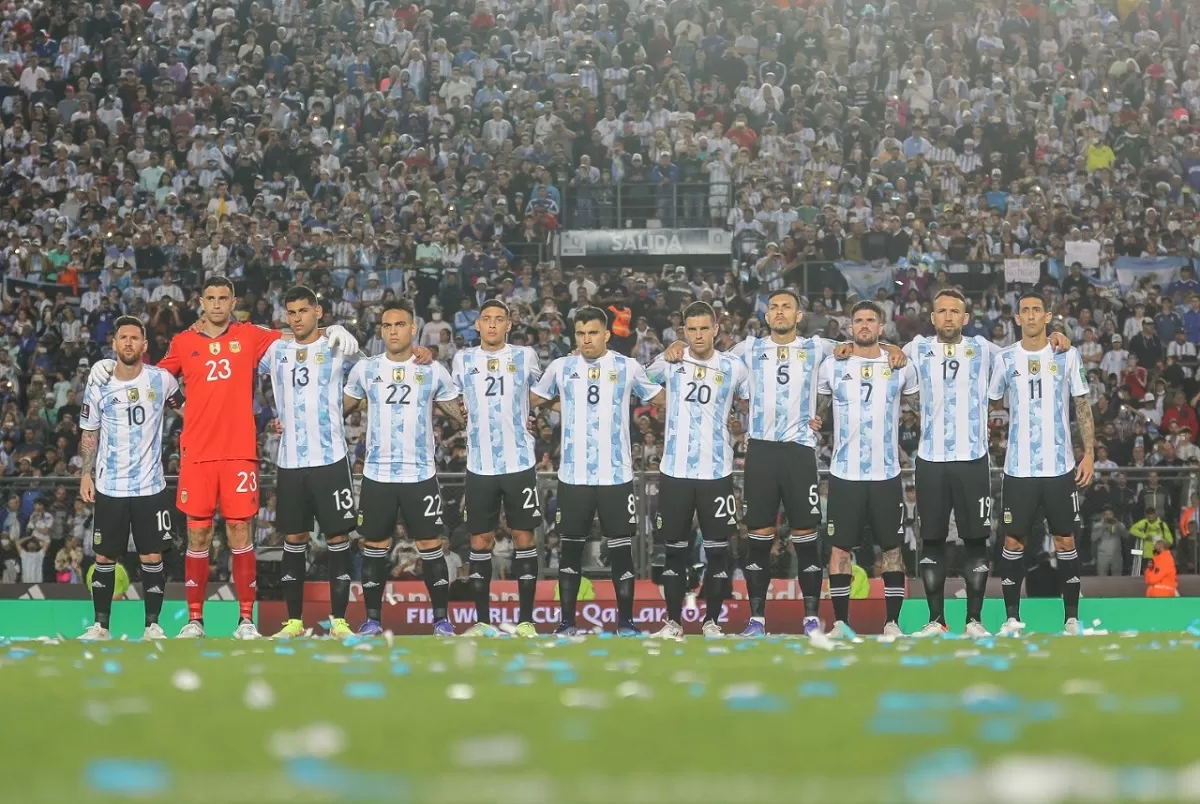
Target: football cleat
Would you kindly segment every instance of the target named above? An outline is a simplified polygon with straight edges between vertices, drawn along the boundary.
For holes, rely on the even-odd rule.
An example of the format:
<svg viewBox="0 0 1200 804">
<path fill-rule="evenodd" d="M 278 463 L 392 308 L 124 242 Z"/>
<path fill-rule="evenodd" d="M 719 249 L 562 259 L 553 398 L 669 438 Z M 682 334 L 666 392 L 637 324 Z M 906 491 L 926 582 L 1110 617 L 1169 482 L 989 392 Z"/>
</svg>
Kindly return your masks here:
<svg viewBox="0 0 1200 804">
<path fill-rule="evenodd" d="M 204 625 L 199 621 L 191 620 L 182 628 L 177 637 L 182 639 L 201 638 L 205 637 Z"/>
<path fill-rule="evenodd" d="M 882 636 L 886 637 L 895 638 L 904 637 L 905 635 L 896 622 L 892 621 L 885 623 Z"/>
<path fill-rule="evenodd" d="M 239 623 L 238 627 L 234 630 L 233 638 L 237 640 L 253 640 L 260 639 L 261 635 L 253 621 L 246 619 Z"/>
<path fill-rule="evenodd" d="M 516 627 L 514 634 L 516 637 L 523 638 L 534 638 L 538 636 L 537 630 L 533 623 L 529 622 L 520 622 Z"/>
<path fill-rule="evenodd" d="M 577 636 L 580 632 L 576 626 L 563 623 L 560 623 L 553 632 L 554 636 L 567 637 Z"/>
<path fill-rule="evenodd" d="M 747 638 L 754 638 L 761 637 L 766 635 L 765 624 L 762 620 L 751 618 L 740 636 Z"/>
<path fill-rule="evenodd" d="M 462 636 L 467 637 L 493 638 L 499 636 L 499 630 L 495 627 L 488 623 L 477 622 L 464 632 Z"/>
<path fill-rule="evenodd" d="M 911 636 L 921 638 L 936 637 L 941 636 L 948 632 L 948 627 L 935 621 L 931 621 L 918 631 Z"/>
<path fill-rule="evenodd" d="M 147 626 L 146 625 L 142 638 L 144 640 L 159 640 L 166 639 L 167 637 L 166 633 L 158 623 L 153 623 Z"/>
<path fill-rule="evenodd" d="M 453 627 L 448 619 L 443 618 L 435 622 L 433 626 L 433 635 L 436 637 L 455 637 L 455 632 Z M 361 628 L 359 633 L 362 633 Z"/>
<path fill-rule="evenodd" d="M 1070 618 L 1065 621 L 1064 630 L 1064 635 L 1071 636 L 1077 636 L 1082 635 L 1083 632 L 1081 624 L 1077 618 Z"/>
<path fill-rule="evenodd" d="M 382 636 L 383 630 L 380 622 L 373 619 L 368 619 L 358 628 L 357 635 L 366 637 L 371 636 Z"/>
<path fill-rule="evenodd" d="M 1022 622 L 1015 618 L 1010 617 L 1005 621 L 1000 630 L 999 635 L 1003 637 L 1021 637 L 1026 625 Z"/>
<path fill-rule="evenodd" d="M 622 637 L 639 637 L 644 635 L 641 629 L 631 621 L 624 621 L 619 623 L 616 632 L 617 636 Z"/>
<path fill-rule="evenodd" d="M 856 634 L 845 621 L 837 620 L 834 624 L 827 636 L 832 639 L 853 639 Z"/>
<path fill-rule="evenodd" d="M 330 622 L 329 636 L 336 639 L 344 639 L 353 635 L 353 631 L 346 619 L 342 618 L 333 618 Z"/>
<path fill-rule="evenodd" d="M 657 638 L 668 639 L 678 641 L 682 641 L 684 634 L 682 627 L 673 620 L 665 620 L 661 629 L 652 635 Z"/>
<path fill-rule="evenodd" d="M 965 635 L 970 638 L 976 639 L 981 638 L 986 638 L 992 636 L 979 621 L 973 620 L 966 623 L 965 630 Z"/>
<path fill-rule="evenodd" d="M 305 628 L 302 620 L 298 619 L 289 619 L 284 624 L 282 628 L 272 637 L 275 639 L 289 639 L 304 636 Z"/>
<path fill-rule="evenodd" d="M 702 626 L 702 634 L 707 638 L 723 638 L 725 635 L 719 624 L 712 620 L 706 620 Z"/>
<path fill-rule="evenodd" d="M 77 638 L 81 641 L 106 641 L 111 639 L 111 634 L 108 629 L 95 622 Z"/>
</svg>

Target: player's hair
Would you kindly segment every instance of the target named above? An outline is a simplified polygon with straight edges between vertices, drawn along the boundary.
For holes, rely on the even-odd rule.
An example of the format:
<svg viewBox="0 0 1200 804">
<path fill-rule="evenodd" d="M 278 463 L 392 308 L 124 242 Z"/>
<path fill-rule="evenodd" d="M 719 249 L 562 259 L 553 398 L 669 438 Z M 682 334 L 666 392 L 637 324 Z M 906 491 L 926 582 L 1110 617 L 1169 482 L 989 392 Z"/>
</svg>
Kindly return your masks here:
<svg viewBox="0 0 1200 804">
<path fill-rule="evenodd" d="M 872 301 L 864 300 L 855 304 L 851 311 L 851 320 L 859 311 L 868 311 L 873 312 L 879 322 L 883 324 L 884 318 L 882 308 L 877 304 Z"/>
<path fill-rule="evenodd" d="M 482 304 L 480 308 L 480 315 L 484 311 L 490 308 L 494 308 L 502 310 L 506 317 L 511 317 L 511 311 L 507 304 L 498 299 L 489 299 Z"/>
<path fill-rule="evenodd" d="M 319 303 L 318 298 L 312 289 L 304 285 L 297 285 L 286 291 L 283 300 L 285 306 L 291 302 L 304 301 L 316 307 Z"/>
<path fill-rule="evenodd" d="M 411 301 L 405 298 L 397 298 L 389 301 L 383 304 L 380 318 L 389 311 L 401 311 L 407 314 L 411 322 L 415 322 L 416 318 L 415 309 Z"/>
<path fill-rule="evenodd" d="M 790 297 L 799 309 L 801 303 L 799 295 L 796 292 L 789 288 L 779 288 L 768 295 L 768 303 L 776 297 L 783 295 Z"/>
<path fill-rule="evenodd" d="M 706 316 L 715 322 L 716 316 L 714 309 L 710 304 L 702 301 L 697 301 L 688 305 L 683 312 L 683 317 L 685 321 L 692 317 Z"/>
<path fill-rule="evenodd" d="M 126 326 L 133 326 L 139 329 L 143 337 L 147 336 L 144 323 L 141 319 L 135 316 L 123 315 L 115 319 L 113 333 L 114 337 L 121 327 Z"/>
<path fill-rule="evenodd" d="M 934 301 L 936 304 L 937 299 L 944 296 L 956 299 L 963 303 L 965 309 L 967 306 L 967 301 L 965 296 L 958 290 L 954 288 L 946 288 L 939 291 L 934 297 Z"/>
<path fill-rule="evenodd" d="M 1043 294 L 1035 290 L 1030 289 L 1022 292 L 1018 299 L 1018 307 L 1019 309 L 1020 302 L 1026 299 L 1033 299 L 1039 301 L 1044 311 L 1049 309 L 1048 308 L 1046 300 Z"/>
<path fill-rule="evenodd" d="M 591 306 L 585 306 L 577 310 L 575 317 L 575 325 L 598 321 L 607 329 L 608 325 L 608 317 L 604 311 L 597 307 Z"/>
<path fill-rule="evenodd" d="M 201 289 L 201 295 L 210 288 L 218 287 L 228 289 L 233 296 L 236 296 L 236 291 L 233 282 L 227 277 L 218 275 L 214 275 L 205 280 Z"/>
</svg>

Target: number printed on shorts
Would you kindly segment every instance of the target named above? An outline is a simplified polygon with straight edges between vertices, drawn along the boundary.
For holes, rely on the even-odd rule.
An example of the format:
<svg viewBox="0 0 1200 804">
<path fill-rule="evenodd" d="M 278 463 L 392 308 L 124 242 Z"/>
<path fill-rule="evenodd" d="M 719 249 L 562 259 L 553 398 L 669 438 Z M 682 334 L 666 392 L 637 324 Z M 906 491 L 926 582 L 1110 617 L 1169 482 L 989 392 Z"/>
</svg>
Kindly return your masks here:
<svg viewBox="0 0 1200 804">
<path fill-rule="evenodd" d="M 818 484 L 811 484 L 809 490 L 808 495 L 808 499 L 810 503 L 814 508 L 818 506 L 820 501 Z"/>
<path fill-rule="evenodd" d="M 522 507 L 525 510 L 536 510 L 539 506 L 538 492 L 536 487 L 527 487 L 523 489 L 524 501 Z"/>
<path fill-rule="evenodd" d="M 735 517 L 736 511 L 736 503 L 734 495 L 729 495 L 725 497 L 717 497 L 713 499 L 716 506 L 715 518 L 731 518 Z"/>
<path fill-rule="evenodd" d="M 350 511 L 353 507 L 353 496 L 351 488 L 343 488 L 332 492 L 335 502 L 335 509 L 338 511 Z"/>
<path fill-rule="evenodd" d="M 443 504 L 440 492 L 437 494 L 424 496 L 423 500 L 426 504 L 424 516 L 427 518 L 441 517 L 443 510 Z"/>
<path fill-rule="evenodd" d="M 156 513 L 158 530 L 165 535 L 168 535 L 172 527 L 170 512 L 169 510 L 161 510 Z"/>
<path fill-rule="evenodd" d="M 252 471 L 250 472 L 237 472 L 238 482 L 236 489 L 236 493 L 252 493 L 258 491 L 257 473 Z"/>
<path fill-rule="evenodd" d="M 207 381 L 212 382 L 220 380 L 225 380 L 231 378 L 231 368 L 230 361 L 226 358 L 222 358 L 218 360 L 210 360 L 205 363 L 208 370 L 207 377 Z"/>
</svg>

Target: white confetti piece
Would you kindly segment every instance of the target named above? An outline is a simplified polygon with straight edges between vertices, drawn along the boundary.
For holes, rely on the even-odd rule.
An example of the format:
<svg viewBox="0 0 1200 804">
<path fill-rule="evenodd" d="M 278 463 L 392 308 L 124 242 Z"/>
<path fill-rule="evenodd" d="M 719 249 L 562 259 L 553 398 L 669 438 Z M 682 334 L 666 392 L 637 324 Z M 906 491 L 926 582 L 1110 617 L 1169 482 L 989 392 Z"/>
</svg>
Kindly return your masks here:
<svg viewBox="0 0 1200 804">
<path fill-rule="evenodd" d="M 474 690 L 469 684 L 451 684 L 447 689 L 446 693 L 448 698 L 452 700 L 462 701 L 471 700 L 474 696 Z"/>
<path fill-rule="evenodd" d="M 648 700 L 653 697 L 653 690 L 645 684 L 635 681 L 626 681 L 617 686 L 616 693 L 617 697 L 621 699 L 631 699 Z"/>
<path fill-rule="evenodd" d="M 94 658 L 93 654 L 89 651 L 84 651 L 83 654 L 83 658 L 86 660 L 91 660 Z"/>
<path fill-rule="evenodd" d="M 389 649 L 393 646 L 394 640 L 394 636 L 393 632 L 389 630 L 384 630 L 383 635 L 386 644 Z"/>
<path fill-rule="evenodd" d="M 172 678 L 172 683 L 177 689 L 187 692 L 198 690 L 202 684 L 201 678 L 195 672 L 186 669 L 182 669 L 175 672 Z"/>
<path fill-rule="evenodd" d="M 1100 695 L 1104 693 L 1104 686 L 1099 682 L 1094 680 L 1080 679 L 1071 679 L 1064 682 L 1062 689 L 1062 695 Z"/>
<path fill-rule="evenodd" d="M 609 703 L 607 697 L 602 692 L 586 689 L 572 688 L 564 691 L 560 699 L 563 705 L 569 708 L 603 709 L 608 707 Z"/>
<path fill-rule="evenodd" d="M 756 682 L 743 683 L 726 686 L 722 691 L 722 700 L 729 700 L 741 698 L 752 698 L 759 697 L 765 694 L 763 685 Z"/>
<path fill-rule="evenodd" d="M 526 761 L 528 754 L 528 746 L 521 737 L 514 735 L 499 735 L 490 737 L 477 737 L 460 740 L 454 747 L 454 754 L 457 764 L 463 767 L 476 768 L 482 766 L 503 766 L 520 764 Z"/>
<path fill-rule="evenodd" d="M 661 650 L 656 648 L 651 648 L 646 651 L 647 655 L 652 656 L 658 656 L 661 654 Z"/>
<path fill-rule="evenodd" d="M 447 669 L 446 663 L 438 662 L 433 662 L 428 665 L 429 672 L 434 673 L 445 673 Z"/>
<path fill-rule="evenodd" d="M 470 667 L 475 664 L 477 651 L 474 642 L 470 641 L 456 642 L 454 652 L 456 665 L 460 667 Z"/>
<path fill-rule="evenodd" d="M 316 723 L 295 731 L 275 731 L 268 740 L 268 750 L 275 757 L 281 759 L 290 759 L 298 757 L 327 758 L 343 752 L 346 746 L 346 734 L 339 726 L 326 723 Z"/>
<path fill-rule="evenodd" d="M 243 702 L 247 708 L 256 711 L 263 711 L 271 708 L 275 705 L 276 697 L 274 689 L 264 680 L 259 677 L 249 682 L 243 696 Z"/>
<path fill-rule="evenodd" d="M 703 683 L 705 679 L 695 673 L 688 671 L 676 671 L 671 677 L 671 682 L 677 684 Z"/>
</svg>

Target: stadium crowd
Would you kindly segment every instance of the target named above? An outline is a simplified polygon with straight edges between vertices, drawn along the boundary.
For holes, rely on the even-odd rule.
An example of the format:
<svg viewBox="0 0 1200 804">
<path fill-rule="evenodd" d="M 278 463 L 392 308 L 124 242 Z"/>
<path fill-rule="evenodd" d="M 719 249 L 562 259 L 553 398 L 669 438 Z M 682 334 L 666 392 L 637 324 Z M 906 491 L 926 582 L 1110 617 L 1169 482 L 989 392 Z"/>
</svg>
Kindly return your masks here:
<svg viewBox="0 0 1200 804">
<path fill-rule="evenodd" d="M 199 279 L 221 273 L 237 281 L 244 321 L 283 327 L 282 292 L 301 282 L 320 291 L 326 319 L 357 330 L 368 354 L 382 350 L 375 325 L 383 301 L 407 293 L 418 305 L 421 341 L 444 363 L 474 339 L 479 303 L 500 297 L 514 309 L 513 342 L 534 346 L 545 364 L 571 350 L 572 310 L 591 301 L 631 316 L 613 346 L 646 362 L 681 335 L 678 311 L 691 299 L 711 301 L 721 314 L 720 349 L 761 331 L 759 294 L 787 283 L 805 291 L 804 333 L 842 337 L 851 291 L 836 262 L 884 260 L 896 267 L 894 281 L 877 292 L 895 343 L 929 331 L 930 300 L 939 288 L 959 285 L 973 298 L 971 333 L 1008 345 L 1020 336 L 1001 261 L 1022 256 L 1042 262 L 1041 284 L 1088 367 L 1098 433 L 1097 481 L 1086 497 L 1087 553 L 1102 572 L 1129 573 L 1128 548 L 1147 523 L 1177 546 L 1182 571 L 1194 570 L 1200 488 L 1184 469 L 1199 464 L 1200 282 L 1187 266 L 1167 283 L 1113 284 L 1119 257 L 1196 257 L 1200 246 L 1200 127 L 1200 7 L 1168 0 L 1092 2 L 889 0 L 882 5 L 828 0 L 723 5 L 696 0 L 568 4 L 538 0 L 374 0 L 55 2 L 16 0 L 0 7 L 0 248 L 5 283 L 0 318 L 0 459 L 6 500 L 0 519 L 0 580 L 79 582 L 91 559 L 89 510 L 75 497 L 80 401 L 89 363 L 106 354 L 116 315 L 140 315 L 153 333 L 152 360 L 197 316 Z M 732 229 L 737 259 L 732 270 L 586 270 L 554 259 L 555 230 L 646 224 Z M 633 455 L 646 470 L 658 467 L 661 423 L 639 410 Z M 463 470 L 466 441 L 444 422 L 440 460 L 446 472 Z M 542 469 L 554 468 L 557 436 L 549 413 L 536 422 Z M 265 469 L 274 455 L 272 399 L 257 398 Z M 278 546 L 269 497 L 259 522 L 258 543 Z M 420 572 L 416 555 L 397 547 L 396 578 Z M 1002 463 L 1006 421 L 994 417 L 993 466 Z M 905 412 L 901 446 L 916 449 L 919 420 Z M 178 425 L 174 422 L 167 470 L 178 470 Z M 228 577 L 228 553 L 215 549 L 216 578 Z M 350 429 L 361 451 L 362 422 L 354 413 Z M 1065 264 L 1068 247 L 1088 263 Z"/>
</svg>

